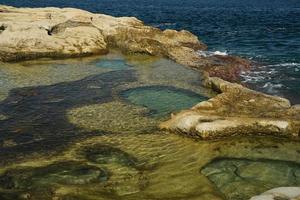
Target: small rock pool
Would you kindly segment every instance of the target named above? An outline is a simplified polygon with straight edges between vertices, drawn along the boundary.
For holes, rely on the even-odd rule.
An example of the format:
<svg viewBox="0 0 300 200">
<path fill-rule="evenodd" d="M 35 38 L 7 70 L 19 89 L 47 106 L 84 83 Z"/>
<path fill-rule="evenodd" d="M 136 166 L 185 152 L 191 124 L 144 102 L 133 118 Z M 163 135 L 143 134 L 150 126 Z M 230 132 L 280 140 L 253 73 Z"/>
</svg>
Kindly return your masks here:
<svg viewBox="0 0 300 200">
<path fill-rule="evenodd" d="M 199 73 L 166 59 L 141 55 L 124 55 L 114 52 L 105 56 L 60 60 L 43 59 L 18 63 L 0 64 L 0 199 L 7 200 L 23 199 L 98 200 L 169 199 L 203 200 L 222 199 L 245 199 L 274 187 L 299 185 L 300 144 L 296 142 L 268 137 L 243 137 L 231 138 L 214 141 L 198 141 L 178 135 L 164 132 L 158 129 L 159 123 L 169 118 L 171 114 L 191 107 L 216 95 L 215 93 L 201 86 L 201 77 Z"/>
<path fill-rule="evenodd" d="M 184 109 L 190 108 L 200 102 L 209 99 L 206 97 L 198 94 L 187 90 L 179 89 L 168 86 L 149 86 L 147 87 L 140 87 L 127 90 L 122 92 L 121 95 L 132 104 L 142 106 L 148 108 L 151 112 L 151 116 L 159 116 L 163 117 L 173 112 L 178 112 Z"/>
</svg>

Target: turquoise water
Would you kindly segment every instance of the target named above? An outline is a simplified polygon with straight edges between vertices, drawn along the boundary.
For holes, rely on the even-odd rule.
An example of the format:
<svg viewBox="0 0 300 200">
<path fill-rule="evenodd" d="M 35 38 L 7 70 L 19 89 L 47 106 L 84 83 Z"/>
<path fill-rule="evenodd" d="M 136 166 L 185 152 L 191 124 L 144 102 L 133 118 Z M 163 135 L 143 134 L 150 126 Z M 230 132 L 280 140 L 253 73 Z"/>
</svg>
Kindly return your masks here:
<svg viewBox="0 0 300 200">
<path fill-rule="evenodd" d="M 170 113 L 179 111 L 190 108 L 198 103 L 202 101 L 207 100 L 207 97 L 202 96 L 198 94 L 188 91 L 176 89 L 177 88 L 158 86 L 154 86 L 150 87 L 142 87 L 128 90 L 122 93 L 123 98 L 124 97 L 133 104 L 146 107 L 152 111 L 151 114 L 152 116 L 159 117 L 168 116 Z"/>
<path fill-rule="evenodd" d="M 131 67 L 127 64 L 126 63 L 123 59 L 111 59 L 113 60 L 106 59 L 102 59 L 98 61 L 97 61 L 91 64 L 95 64 L 96 67 L 105 68 L 113 70 L 124 70 L 129 68 Z"/>
<path fill-rule="evenodd" d="M 98 61 L 97 61 L 91 64 L 95 64 L 96 67 L 112 69 L 113 70 L 122 70 L 130 68 L 130 67 L 124 60 L 124 59 L 102 59 Z"/>
</svg>

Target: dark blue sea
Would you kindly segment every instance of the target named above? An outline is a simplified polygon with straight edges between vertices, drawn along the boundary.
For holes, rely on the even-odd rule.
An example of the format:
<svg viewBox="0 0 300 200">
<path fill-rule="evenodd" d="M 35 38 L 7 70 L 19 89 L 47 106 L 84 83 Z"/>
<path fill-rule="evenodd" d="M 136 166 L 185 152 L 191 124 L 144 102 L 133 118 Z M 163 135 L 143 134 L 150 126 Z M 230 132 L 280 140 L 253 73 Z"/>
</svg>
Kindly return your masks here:
<svg viewBox="0 0 300 200">
<path fill-rule="evenodd" d="M 232 54 L 242 56 L 260 62 L 262 66 L 253 68 L 252 72 L 248 72 L 241 75 L 244 82 L 250 86 L 265 92 L 282 96 L 289 98 L 294 103 L 300 103 L 300 0 L 191 0 L 78 0 L 0 0 L 0 3 L 20 7 L 43 7 L 47 6 L 66 7 L 74 7 L 96 12 L 117 16 L 134 16 L 142 20 L 148 24 L 163 29 L 169 28 L 178 30 L 182 29 L 186 29 L 194 33 L 209 46 L 210 53 Z"/>
</svg>

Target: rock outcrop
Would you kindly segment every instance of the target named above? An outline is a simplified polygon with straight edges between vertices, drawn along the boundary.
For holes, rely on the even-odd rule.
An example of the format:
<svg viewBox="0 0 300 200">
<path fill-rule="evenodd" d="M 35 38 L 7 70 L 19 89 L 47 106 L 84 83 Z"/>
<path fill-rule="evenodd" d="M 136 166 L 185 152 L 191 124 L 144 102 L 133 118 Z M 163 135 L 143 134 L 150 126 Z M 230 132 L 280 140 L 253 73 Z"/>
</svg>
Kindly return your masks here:
<svg viewBox="0 0 300 200">
<path fill-rule="evenodd" d="M 146 26 L 140 21 L 135 18 L 125 17 L 118 18 L 100 14 L 95 14 L 82 10 L 70 8 L 37 8 L 33 9 L 27 8 L 17 8 L 5 6 L 0 6 L 1 11 L 0 16 L 0 39 L 1 49 L 0 60 L 5 61 L 12 61 L 37 58 L 42 57 L 58 57 L 77 56 L 89 54 L 106 54 L 110 47 L 118 48 L 126 52 L 136 52 L 147 53 L 153 55 L 160 55 L 167 56 L 169 52 L 176 48 L 179 51 L 186 48 L 195 50 L 207 48 L 199 41 L 197 37 L 187 31 L 182 31 L 178 32 L 173 30 L 162 31 L 156 28 Z"/>
<path fill-rule="evenodd" d="M 141 53 L 169 58 L 181 64 L 197 69 L 203 73 L 208 86 L 221 93 L 217 97 L 201 103 L 188 111 L 184 111 L 172 117 L 172 119 L 162 124 L 162 128 L 187 134 L 202 138 L 217 138 L 232 135 L 258 135 L 263 134 L 297 137 L 300 131 L 300 110 L 299 106 L 291 106 L 288 100 L 259 93 L 248 89 L 240 85 L 224 81 L 238 82 L 240 72 L 249 69 L 251 65 L 250 61 L 233 56 L 214 55 L 210 56 L 204 56 L 198 53 L 198 50 L 206 50 L 206 45 L 199 41 L 197 37 L 188 31 L 162 30 L 146 25 L 138 19 L 130 17 L 116 17 L 100 14 L 96 14 L 74 8 L 17 8 L 0 5 L 0 61 L 5 62 L 47 57 L 51 58 L 81 56 L 95 54 L 105 54 L 111 49 L 118 49 L 126 53 Z"/>
<path fill-rule="evenodd" d="M 197 37 L 188 31 L 163 30 L 149 26 L 144 25 L 142 21 L 132 17 L 116 17 L 100 14 L 96 14 L 77 9 L 69 8 L 17 8 L 0 5 L 0 47 L 0 62 L 27 60 L 45 57 L 55 58 L 60 57 L 71 57 L 95 54 L 105 54 L 112 48 L 116 48 L 126 53 L 144 53 L 152 55 L 167 57 L 174 60 L 179 63 L 201 70 L 207 71 L 212 75 L 216 75 L 224 79 L 229 80 L 238 81 L 238 75 L 241 70 L 248 69 L 250 65 L 249 61 L 232 56 L 213 56 L 207 57 L 199 55 L 196 51 L 207 49 L 206 45 L 199 41 Z"/>
<path fill-rule="evenodd" d="M 216 77 L 208 77 L 206 81 L 206 85 L 221 93 L 213 98 L 202 102 L 190 109 L 171 116 L 171 119 L 161 124 L 161 128 L 168 130 L 186 134 L 197 138 L 206 139 L 212 139 L 230 136 L 241 135 L 270 135 L 290 137 L 295 139 L 299 139 L 300 129 L 300 106 L 291 106 L 289 100 L 282 98 L 268 95 L 248 89 L 238 84 L 228 82 Z"/>
</svg>

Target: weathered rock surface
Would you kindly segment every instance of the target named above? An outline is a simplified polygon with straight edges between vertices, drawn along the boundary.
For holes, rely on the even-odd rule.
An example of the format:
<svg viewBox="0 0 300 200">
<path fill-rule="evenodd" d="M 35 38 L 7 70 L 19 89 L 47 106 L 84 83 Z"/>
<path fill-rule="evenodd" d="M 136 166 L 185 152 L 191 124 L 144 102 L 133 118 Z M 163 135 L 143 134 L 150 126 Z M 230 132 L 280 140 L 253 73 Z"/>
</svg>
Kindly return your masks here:
<svg viewBox="0 0 300 200">
<path fill-rule="evenodd" d="M 119 18 L 101 14 L 95 14 L 82 10 L 70 8 L 17 8 L 0 5 L 0 47 L 0 61 L 14 61 L 34 59 L 44 57 L 68 57 L 81 56 L 93 54 L 104 54 L 108 52 L 110 48 L 116 48 L 121 50 L 126 53 L 143 53 L 168 57 L 181 64 L 187 65 L 200 70 L 206 70 L 212 75 L 216 75 L 224 79 L 229 80 L 237 81 L 240 71 L 248 69 L 250 65 L 249 61 L 232 56 L 213 56 L 207 57 L 199 55 L 197 51 L 206 49 L 206 45 L 199 41 L 197 37 L 188 31 L 162 30 L 149 26 L 144 25 L 140 20 L 132 17 L 121 17 Z"/>
<path fill-rule="evenodd" d="M 206 85 L 221 93 L 213 98 L 200 103 L 189 110 L 183 111 L 175 115 L 173 115 L 171 119 L 161 124 L 161 128 L 186 134 L 195 137 L 203 139 L 211 139 L 236 135 L 270 135 L 290 137 L 297 139 L 300 133 L 300 106 L 291 106 L 289 100 L 282 98 L 268 95 L 248 89 L 238 84 L 230 83 L 219 78 L 213 77 L 207 77 Z"/>
<path fill-rule="evenodd" d="M 195 50 L 207 47 L 199 41 L 196 36 L 186 31 L 182 31 L 178 32 L 173 30 L 162 31 L 152 27 L 146 26 L 140 21 L 135 18 L 124 17 L 118 18 L 99 14 L 95 14 L 82 10 L 70 8 L 58 9 L 60 8 L 37 8 L 33 9 L 27 8 L 17 8 L 5 6 L 0 6 L 1 11 L 0 16 L 0 31 L 1 36 L 0 40 L 1 48 L 0 60 L 5 61 L 11 61 L 36 58 L 41 57 L 51 57 L 78 56 L 88 54 L 102 54 L 107 52 L 109 47 L 114 47 L 119 48 L 127 52 L 136 52 L 147 53 L 153 55 L 167 55 L 170 50 L 174 48 L 186 48 Z"/>
<path fill-rule="evenodd" d="M 300 187 L 278 187 L 280 188 L 275 188 L 263 193 L 263 194 L 253 197 L 249 200 L 299 200 L 300 198 Z"/>
<path fill-rule="evenodd" d="M 62 10 L 57 8 L 33 9 L 19 9 L 11 7 L 1 6 L 0 21 L 0 25 L 2 29 L 0 40 L 0 61 L 14 61 L 39 58 L 42 57 L 61 57 L 85 55 L 95 53 L 103 53 L 107 52 L 107 45 L 104 36 L 98 28 L 92 24 L 88 17 L 88 13 L 81 11 L 82 15 L 78 15 L 78 11 L 75 9 L 66 9 Z"/>
</svg>

